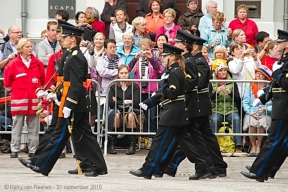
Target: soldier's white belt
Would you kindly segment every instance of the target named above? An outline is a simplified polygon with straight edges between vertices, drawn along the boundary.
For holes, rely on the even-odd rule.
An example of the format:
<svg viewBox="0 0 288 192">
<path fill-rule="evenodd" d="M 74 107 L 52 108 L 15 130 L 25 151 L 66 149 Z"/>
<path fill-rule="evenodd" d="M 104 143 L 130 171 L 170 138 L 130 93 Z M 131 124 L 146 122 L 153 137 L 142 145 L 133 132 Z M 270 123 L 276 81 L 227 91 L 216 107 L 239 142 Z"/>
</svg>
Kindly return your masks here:
<svg viewBox="0 0 288 192">
<path fill-rule="evenodd" d="M 167 99 L 166 99 L 159 104 L 162 106 L 163 106 L 170 103 L 177 101 L 185 100 L 185 95 L 179 95 L 181 96 L 177 96 L 177 98 L 173 100 Z"/>
<path fill-rule="evenodd" d="M 282 88 L 272 88 L 272 93 L 286 93 L 286 90 Z"/>
<path fill-rule="evenodd" d="M 204 88 L 200 90 L 199 89 L 197 93 L 199 94 L 209 92 L 209 88 Z"/>
</svg>

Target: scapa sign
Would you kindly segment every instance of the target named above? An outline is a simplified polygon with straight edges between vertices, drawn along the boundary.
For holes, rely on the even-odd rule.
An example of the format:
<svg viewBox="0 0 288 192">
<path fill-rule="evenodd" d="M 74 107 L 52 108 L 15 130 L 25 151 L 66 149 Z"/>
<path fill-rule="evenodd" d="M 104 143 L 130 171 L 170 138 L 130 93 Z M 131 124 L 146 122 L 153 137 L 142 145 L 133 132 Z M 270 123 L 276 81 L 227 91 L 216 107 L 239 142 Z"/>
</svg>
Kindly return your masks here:
<svg viewBox="0 0 288 192">
<path fill-rule="evenodd" d="M 64 10 L 68 12 L 69 14 L 69 19 L 74 18 L 75 14 L 75 0 L 49 0 L 48 13 L 49 11 L 49 18 L 54 18 L 57 10 Z"/>
</svg>

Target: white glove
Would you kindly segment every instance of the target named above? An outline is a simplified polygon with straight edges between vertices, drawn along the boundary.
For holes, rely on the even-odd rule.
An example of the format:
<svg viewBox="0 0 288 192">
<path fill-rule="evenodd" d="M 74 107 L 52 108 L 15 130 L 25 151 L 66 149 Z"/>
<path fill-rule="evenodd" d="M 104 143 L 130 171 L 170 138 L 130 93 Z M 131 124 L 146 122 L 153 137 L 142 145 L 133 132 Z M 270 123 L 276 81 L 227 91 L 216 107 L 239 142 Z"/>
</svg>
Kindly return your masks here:
<svg viewBox="0 0 288 192">
<path fill-rule="evenodd" d="M 58 106 L 60 106 L 60 100 L 59 102 L 57 98 L 55 101 L 54 99 L 55 104 Z"/>
<path fill-rule="evenodd" d="M 253 106 L 256 107 L 260 105 L 261 103 L 260 99 L 258 98 L 253 101 Z"/>
<path fill-rule="evenodd" d="M 277 70 L 278 69 L 280 69 L 283 65 L 284 63 L 283 62 L 280 64 L 277 63 L 279 62 L 275 62 L 273 65 L 272 70 L 273 72 Z"/>
<path fill-rule="evenodd" d="M 164 73 L 163 75 L 162 73 L 161 80 L 166 79 L 169 77 L 169 73 L 167 76 L 166 73 Z"/>
<path fill-rule="evenodd" d="M 48 93 L 48 92 L 49 91 L 39 90 L 36 95 L 38 99 L 39 98 L 42 97 L 47 97 Z"/>
<path fill-rule="evenodd" d="M 258 98 L 262 95 L 264 94 L 264 89 L 263 91 L 262 89 L 258 91 L 257 94 Z"/>
<path fill-rule="evenodd" d="M 148 106 L 145 104 L 141 102 L 140 104 L 139 102 L 139 106 L 144 110 L 147 110 Z"/>
<path fill-rule="evenodd" d="M 153 92 L 151 95 L 152 98 L 155 94 L 156 96 L 156 92 Z"/>
<path fill-rule="evenodd" d="M 57 100 L 58 101 L 56 93 L 49 93 L 46 98 L 50 100 L 55 100 L 53 101 Z"/>
<path fill-rule="evenodd" d="M 70 116 L 71 110 L 70 108 L 66 107 L 64 107 L 62 113 L 63 111 L 64 118 L 68 118 Z"/>
</svg>

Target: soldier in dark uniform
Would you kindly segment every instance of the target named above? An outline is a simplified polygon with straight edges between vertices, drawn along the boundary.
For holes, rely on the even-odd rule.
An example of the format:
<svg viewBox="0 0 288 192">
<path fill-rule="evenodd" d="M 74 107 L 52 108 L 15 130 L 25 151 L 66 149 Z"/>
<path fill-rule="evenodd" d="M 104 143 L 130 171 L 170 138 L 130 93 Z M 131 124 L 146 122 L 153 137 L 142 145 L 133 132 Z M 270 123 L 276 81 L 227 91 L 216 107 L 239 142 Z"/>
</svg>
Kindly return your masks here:
<svg viewBox="0 0 288 192">
<path fill-rule="evenodd" d="M 182 30 L 178 30 L 177 35 L 175 39 L 176 43 L 175 46 L 184 50 L 182 54 L 185 58 L 186 82 L 185 96 L 186 100 L 186 105 L 188 109 L 189 120 L 189 124 L 187 126 L 187 130 L 192 138 L 192 143 L 199 152 L 200 154 L 205 160 L 209 167 L 211 173 L 214 175 L 216 174 L 213 162 L 205 142 L 200 131 L 198 126 L 197 119 L 200 115 L 199 108 L 199 102 L 197 93 L 198 77 L 198 72 L 196 62 L 191 53 L 192 49 L 192 45 L 195 41 L 194 37 Z M 160 169 L 159 167 L 159 172 L 155 172 L 155 177 L 162 177 L 164 172 L 174 178 L 177 171 L 178 166 L 186 157 L 185 153 L 182 150 L 180 146 L 178 146 L 176 151 L 168 155 L 167 161 L 162 163 Z M 173 160 L 170 164 L 171 158 Z M 168 168 L 165 170 L 166 166 Z"/>
<path fill-rule="evenodd" d="M 281 165 L 285 160 L 287 154 L 288 136 L 288 113 L 287 109 L 288 103 L 288 31 L 278 30 L 278 34 L 277 45 L 279 50 L 283 49 L 283 55 L 279 62 L 274 64 L 272 70 L 273 70 L 272 77 L 273 77 L 271 89 L 272 95 L 272 104 L 273 108 L 272 115 L 272 122 L 270 127 L 268 136 L 266 142 L 262 147 L 259 154 L 253 163 L 251 167 L 247 166 L 250 172 L 246 172 L 242 171 L 241 174 L 246 177 L 251 179 L 255 179 L 260 182 L 264 182 L 264 180 L 267 180 L 271 173 L 273 178 L 276 172 L 275 173 L 275 169 L 273 173 L 273 167 L 280 168 Z"/>
<path fill-rule="evenodd" d="M 88 95 L 85 87 L 88 71 L 88 65 L 86 59 L 80 50 L 79 47 L 83 30 L 67 25 L 62 25 L 62 45 L 68 49 L 69 51 L 64 62 L 63 79 L 63 86 L 59 88 L 61 91 L 61 100 L 58 96 L 60 103 L 58 114 L 58 119 L 57 124 L 49 143 L 48 143 L 43 151 L 37 157 L 36 155 L 35 165 L 29 165 L 30 169 L 36 172 L 47 176 L 55 164 L 65 145 L 68 139 L 69 135 L 67 127 L 69 123 L 73 129 L 71 135 L 74 145 L 75 152 L 77 157 L 77 151 L 82 151 L 93 168 L 91 172 L 85 174 L 85 176 L 95 176 L 107 174 L 107 169 L 106 164 L 99 146 L 91 130 L 89 123 L 89 116 L 90 104 Z"/>
<path fill-rule="evenodd" d="M 201 52 L 203 43 L 206 41 L 196 36 L 191 35 L 193 42 L 192 48 L 193 62 L 197 67 L 197 77 L 198 81 L 197 92 L 197 99 L 193 101 L 195 98 L 190 98 L 190 101 L 188 101 L 188 109 L 190 116 L 189 120 L 191 125 L 190 124 L 191 135 L 195 144 L 195 146 L 201 153 L 205 158 L 206 161 L 209 166 L 210 170 L 213 175 L 211 178 L 218 176 L 221 177 L 225 177 L 226 173 L 227 163 L 223 160 L 218 143 L 216 137 L 212 132 L 210 128 L 210 124 L 209 117 L 212 113 L 212 108 L 209 93 L 208 87 L 210 78 L 211 77 L 209 65 L 207 63 Z M 185 155 L 178 149 L 175 154 L 167 168 L 166 167 L 165 173 L 171 176 L 175 176 L 178 167 L 181 161 L 185 159 Z M 191 108 L 195 114 L 191 114 Z M 199 130 L 200 134 L 196 131 Z M 190 93 L 191 95 L 194 93 Z"/>
<path fill-rule="evenodd" d="M 58 92 L 59 88 L 56 88 L 61 84 L 63 79 L 63 75 L 64 63 L 66 59 L 67 53 L 69 53 L 67 49 L 61 45 L 62 46 L 62 50 L 60 50 L 62 53 L 60 58 L 60 60 L 58 56 L 58 59 L 54 56 L 55 59 L 51 63 L 50 61 L 47 67 L 46 75 L 46 79 L 48 74 L 49 78 L 47 81 L 47 85 L 48 89 L 44 92 L 41 93 L 39 92 L 43 90 L 38 90 L 39 96 L 43 97 L 46 96 L 51 97 L 51 94 L 61 94 L 59 93 Z M 27 167 L 30 163 L 30 165 L 35 165 L 35 161 L 37 156 L 40 155 L 48 143 L 51 138 L 57 124 L 58 118 L 58 114 L 59 106 L 53 100 L 53 109 L 51 122 L 47 129 L 43 135 L 34 155 L 28 159 L 24 159 L 20 157 L 18 159 L 23 165 Z M 86 157 L 82 155 L 80 150 L 77 155 L 80 156 L 79 158 L 81 161 L 80 165 L 82 169 L 83 172 L 90 172 L 91 170 L 90 163 L 88 162 Z M 61 39 L 62 25 L 64 25 L 75 26 L 71 24 L 62 20 L 58 20 L 57 32 L 58 40 L 61 44 Z M 54 73 L 58 74 L 56 76 L 56 80 L 55 82 L 53 77 Z M 76 170 L 70 170 L 69 173 L 72 172 L 73 174 Z M 60 53 L 56 52 L 55 55 Z M 62 153 L 59 157 L 60 159 L 61 157 Z M 52 84 L 51 86 L 49 85 Z M 59 98 L 61 97 L 60 95 Z"/>
<path fill-rule="evenodd" d="M 179 144 L 190 161 L 194 163 L 198 163 L 196 174 L 188 179 L 194 180 L 208 178 L 211 174 L 207 164 L 192 144 L 192 139 L 187 131 L 186 126 L 188 123 L 188 117 L 185 100 L 185 63 L 184 59 L 181 55 L 182 49 L 172 46 L 168 44 L 164 44 L 164 50 L 162 54 L 163 58 L 163 62 L 167 65 L 167 69 L 166 73 L 162 75 L 161 88 L 150 98 L 139 104 L 145 110 L 154 106 L 160 103 L 161 108 L 159 124 L 157 132 L 153 140 L 151 148 L 145 160 L 145 162 L 141 169 L 130 171 L 131 174 L 139 177 L 143 177 L 149 180 L 157 167 L 166 160 L 167 156 L 170 152 L 174 146 L 175 140 Z M 176 62 L 181 59 L 180 63 Z"/>
</svg>

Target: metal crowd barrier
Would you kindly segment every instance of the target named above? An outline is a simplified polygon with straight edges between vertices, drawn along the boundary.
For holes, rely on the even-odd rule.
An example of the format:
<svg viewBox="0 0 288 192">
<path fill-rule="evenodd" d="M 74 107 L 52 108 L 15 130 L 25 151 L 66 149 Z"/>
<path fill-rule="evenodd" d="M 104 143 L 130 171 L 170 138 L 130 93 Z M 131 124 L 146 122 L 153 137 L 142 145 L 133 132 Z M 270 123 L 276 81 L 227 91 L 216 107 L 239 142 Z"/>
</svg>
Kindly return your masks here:
<svg viewBox="0 0 288 192">
<path fill-rule="evenodd" d="M 215 135 L 220 136 L 266 136 L 268 135 L 267 131 L 269 127 L 266 129 L 266 133 L 250 133 L 250 129 L 248 127 L 248 133 L 243 133 L 243 126 L 244 116 L 245 114 L 243 110 L 243 106 L 242 102 L 244 94 L 246 88 L 248 83 L 264 83 L 269 84 L 270 82 L 271 81 L 263 80 L 210 80 L 210 83 L 216 83 L 216 90 L 218 87 L 218 83 L 220 82 L 224 83 L 224 87 L 226 88 L 226 84 L 229 83 L 233 83 L 233 91 L 234 89 L 235 83 L 239 83 L 242 87 L 241 89 L 237 89 L 242 91 L 240 92 L 239 93 L 241 99 L 240 112 L 238 111 L 239 116 L 240 114 L 240 133 L 235 133 L 234 130 L 233 115 L 232 118 L 232 122 L 228 122 L 232 125 L 232 127 L 228 126 L 226 126 L 232 129 L 233 133 L 218 133 L 218 131 L 220 127 L 216 127 L 213 129 L 217 130 L 214 132 Z M 233 96 L 231 106 L 232 104 L 232 110 L 234 110 L 234 107 L 235 101 Z M 216 109 L 217 111 L 218 103 L 218 96 L 216 93 Z M 226 95 L 224 95 L 224 101 L 223 105 L 224 105 L 224 111 L 226 107 L 225 106 L 226 105 L 225 98 Z M 227 122 L 226 119 L 227 113 L 226 117 L 224 114 L 224 120 L 221 122 Z M 267 111 L 264 113 L 266 113 L 265 116 L 268 116 Z M 249 119 L 249 123 L 251 121 L 250 117 Z M 250 101 L 251 99 L 251 94 L 250 96 Z M 225 115 L 225 110 L 224 113 Z"/>
<path fill-rule="evenodd" d="M 103 137 L 103 134 L 101 132 L 101 124 L 103 120 L 100 117 L 99 119 L 100 115 L 100 106 L 98 102 L 97 103 L 97 115 L 95 121 L 96 122 L 95 127 L 93 133 L 93 134 L 97 135 L 97 140 L 99 144 L 101 140 L 101 137 Z M 93 85 L 94 86 L 96 86 L 96 90 L 100 90 L 101 88 L 100 84 L 97 81 L 93 80 L 92 79 Z M 96 100 L 99 101 L 100 101 L 100 93 L 101 92 L 97 91 L 95 93 Z M 91 101 L 91 92 L 89 92 L 90 99 Z M 95 132 L 96 126 L 97 128 L 97 132 Z M 89 113 L 89 116 L 91 116 L 91 113 Z M 90 121 L 90 118 L 89 119 Z"/>
<path fill-rule="evenodd" d="M 104 155 L 108 154 L 107 153 L 108 137 L 108 135 L 146 135 L 146 136 L 150 135 L 154 135 L 157 133 L 155 132 L 150 132 L 151 117 L 150 110 L 148 110 L 148 117 L 144 118 L 148 120 L 148 128 L 147 132 L 143 132 L 143 129 L 138 132 L 133 132 L 135 131 L 130 132 L 124 131 L 128 129 L 126 127 L 125 129 L 124 120 L 122 123 L 123 132 L 117 131 L 109 131 L 108 128 L 108 119 L 109 105 L 109 101 L 108 97 L 110 88 L 113 86 L 117 87 L 116 83 L 119 82 L 132 82 L 132 90 L 134 85 L 133 82 L 147 82 L 148 84 L 148 93 L 146 93 L 150 95 L 154 92 L 151 91 L 151 86 L 149 82 L 160 82 L 160 79 L 117 79 L 115 80 L 111 81 L 107 87 L 104 89 L 106 89 L 106 93 L 105 114 L 105 128 L 104 126 L 105 134 L 104 151 Z M 156 129 L 158 126 L 158 107 L 156 107 Z M 142 86 L 139 86 L 140 92 L 140 99 L 139 97 L 140 103 L 142 100 Z M 135 107 L 134 107 L 132 102 L 132 108 L 139 108 L 140 110 L 140 116 L 141 116 L 143 112 L 140 108 L 139 106 Z M 117 108 L 116 102 L 115 105 L 114 109 L 116 112 Z M 140 120 L 140 124 L 142 123 L 144 129 L 144 122 L 141 121 L 141 118 Z M 132 92 L 132 101 L 134 98 L 134 93 Z M 125 97 L 123 93 L 123 97 L 125 101 Z M 117 97 L 117 92 L 115 94 Z M 157 87 L 158 87 L 158 83 L 157 83 Z"/>
<path fill-rule="evenodd" d="M 99 119 L 97 118 L 96 117 L 95 124 L 96 122 L 95 127 L 96 129 L 97 126 L 97 130 L 96 133 L 94 128 L 94 130 L 93 134 L 97 135 L 97 141 L 100 142 L 100 138 L 104 136 L 105 135 L 101 135 L 101 120 L 97 120 Z M 4 127 L 1 128 L 5 130 L 4 131 L 0 131 L 0 134 L 12 134 L 12 125 L 10 126 L 11 130 L 9 131 L 7 127 L 8 127 L 7 123 L 7 119 L 5 119 L 5 122 Z M 97 81 L 93 80 L 92 79 L 93 85 L 94 86 L 96 86 L 96 90 L 102 89 L 101 88 L 101 87 Z M 7 105 L 8 103 L 6 99 L 5 100 L 5 115 L 7 118 Z M 100 114 L 100 105 L 96 105 L 97 107 L 97 115 Z M 97 98 L 98 101 L 100 98 L 100 92 L 98 95 L 96 91 L 95 97 Z M 7 96 L 7 92 L 3 86 L 5 93 L 5 97 Z M 44 131 L 40 131 L 39 134 L 43 134 L 46 132 Z M 0 78 L 0 81 L 4 82 L 4 78 Z M 25 130 L 22 134 L 26 134 Z M 90 97 L 91 96 L 91 92 L 89 92 Z M 48 124 L 47 126 L 49 126 Z M 91 97 L 90 98 L 91 100 Z"/>
<path fill-rule="evenodd" d="M 4 131 L 0 131 L 0 134 L 12 134 L 12 132 L 13 131 L 8 131 L 8 128 L 7 119 L 5 118 L 4 128 L 2 124 L 1 126 L 1 129 L 4 129 Z M 5 99 L 7 96 L 7 92 L 4 87 L 4 78 L 0 78 L 0 82 L 3 84 L 4 94 Z M 7 117 L 7 105 L 8 103 L 6 99 L 5 100 L 5 117 Z M 9 126 L 11 129 L 12 130 L 12 126 Z"/>
<path fill-rule="evenodd" d="M 101 144 L 101 139 L 105 138 L 104 147 L 104 155 L 107 155 L 108 135 L 137 135 L 141 136 L 146 135 L 146 136 L 151 135 L 155 135 L 156 132 L 150 132 L 151 117 L 150 110 L 148 110 L 148 117 L 144 117 L 148 120 L 148 129 L 146 133 L 142 130 L 138 132 L 127 132 L 123 121 L 122 123 L 123 131 L 117 131 L 119 130 L 111 131 L 108 130 L 108 122 L 109 102 L 108 97 L 110 88 L 113 86 L 117 86 L 116 83 L 121 81 L 130 82 L 159 82 L 161 79 L 147 79 L 149 80 L 141 79 L 117 79 L 110 82 L 106 88 L 106 96 L 105 94 L 106 99 L 103 111 L 103 118 L 100 118 L 101 108 L 99 103 L 100 99 L 103 95 L 101 97 L 101 91 L 98 90 L 103 90 L 100 85 L 97 81 L 93 80 L 92 81 L 94 85 L 98 91 L 96 91 L 95 96 L 97 100 L 97 117 L 95 121 L 95 128 L 93 132 L 97 137 L 97 141 Z M 243 122 L 242 124 L 243 116 L 243 111 L 241 110 L 240 113 L 240 127 L 241 133 L 219 133 L 215 131 L 215 135 L 220 136 L 267 136 L 267 128 L 265 133 L 242 133 L 243 127 Z M 256 83 L 269 83 L 269 81 L 259 80 L 210 80 L 211 84 L 212 82 L 216 83 L 218 82 L 229 83 L 227 82 L 233 83 L 233 89 L 234 87 L 234 83 L 240 83 L 245 84 L 253 82 Z M 5 121 L 4 131 L 0 131 L 0 134 L 12 134 L 12 131 L 7 131 L 7 121 Z M 158 107 L 156 107 L 156 112 L 155 116 L 156 120 L 156 130 L 158 126 L 159 112 Z M 139 86 L 140 92 L 140 103 L 142 100 L 142 95 L 141 97 L 142 88 L 143 87 Z M 242 110 L 242 104 L 243 93 L 245 89 L 243 89 L 242 93 L 238 93 L 241 95 L 241 107 Z M 7 103 L 5 100 L 5 116 L 7 116 Z M 150 84 L 148 84 L 149 88 L 148 93 L 150 96 L 152 93 L 151 89 Z M 4 80 L 3 78 L 0 78 L 0 82 Z M 232 127 L 232 131 L 234 126 L 232 120 Z M 140 109 L 140 116 L 143 112 Z M 5 90 L 5 96 L 7 96 L 7 92 Z M 116 103 L 114 109 L 117 109 Z M 223 121 L 226 121 L 225 115 Z M 233 97 L 232 103 L 235 102 Z M 217 96 L 216 94 L 216 104 L 217 102 Z M 134 108 L 133 103 L 131 108 Z M 40 132 L 41 135 L 45 132 Z M 218 126 L 215 130 L 219 129 Z M 130 85 L 134 87 L 134 84 Z M 139 122 L 143 124 L 145 122 Z M 115 94 L 117 95 L 117 91 Z M 133 99 L 133 92 L 132 97 Z"/>
</svg>

